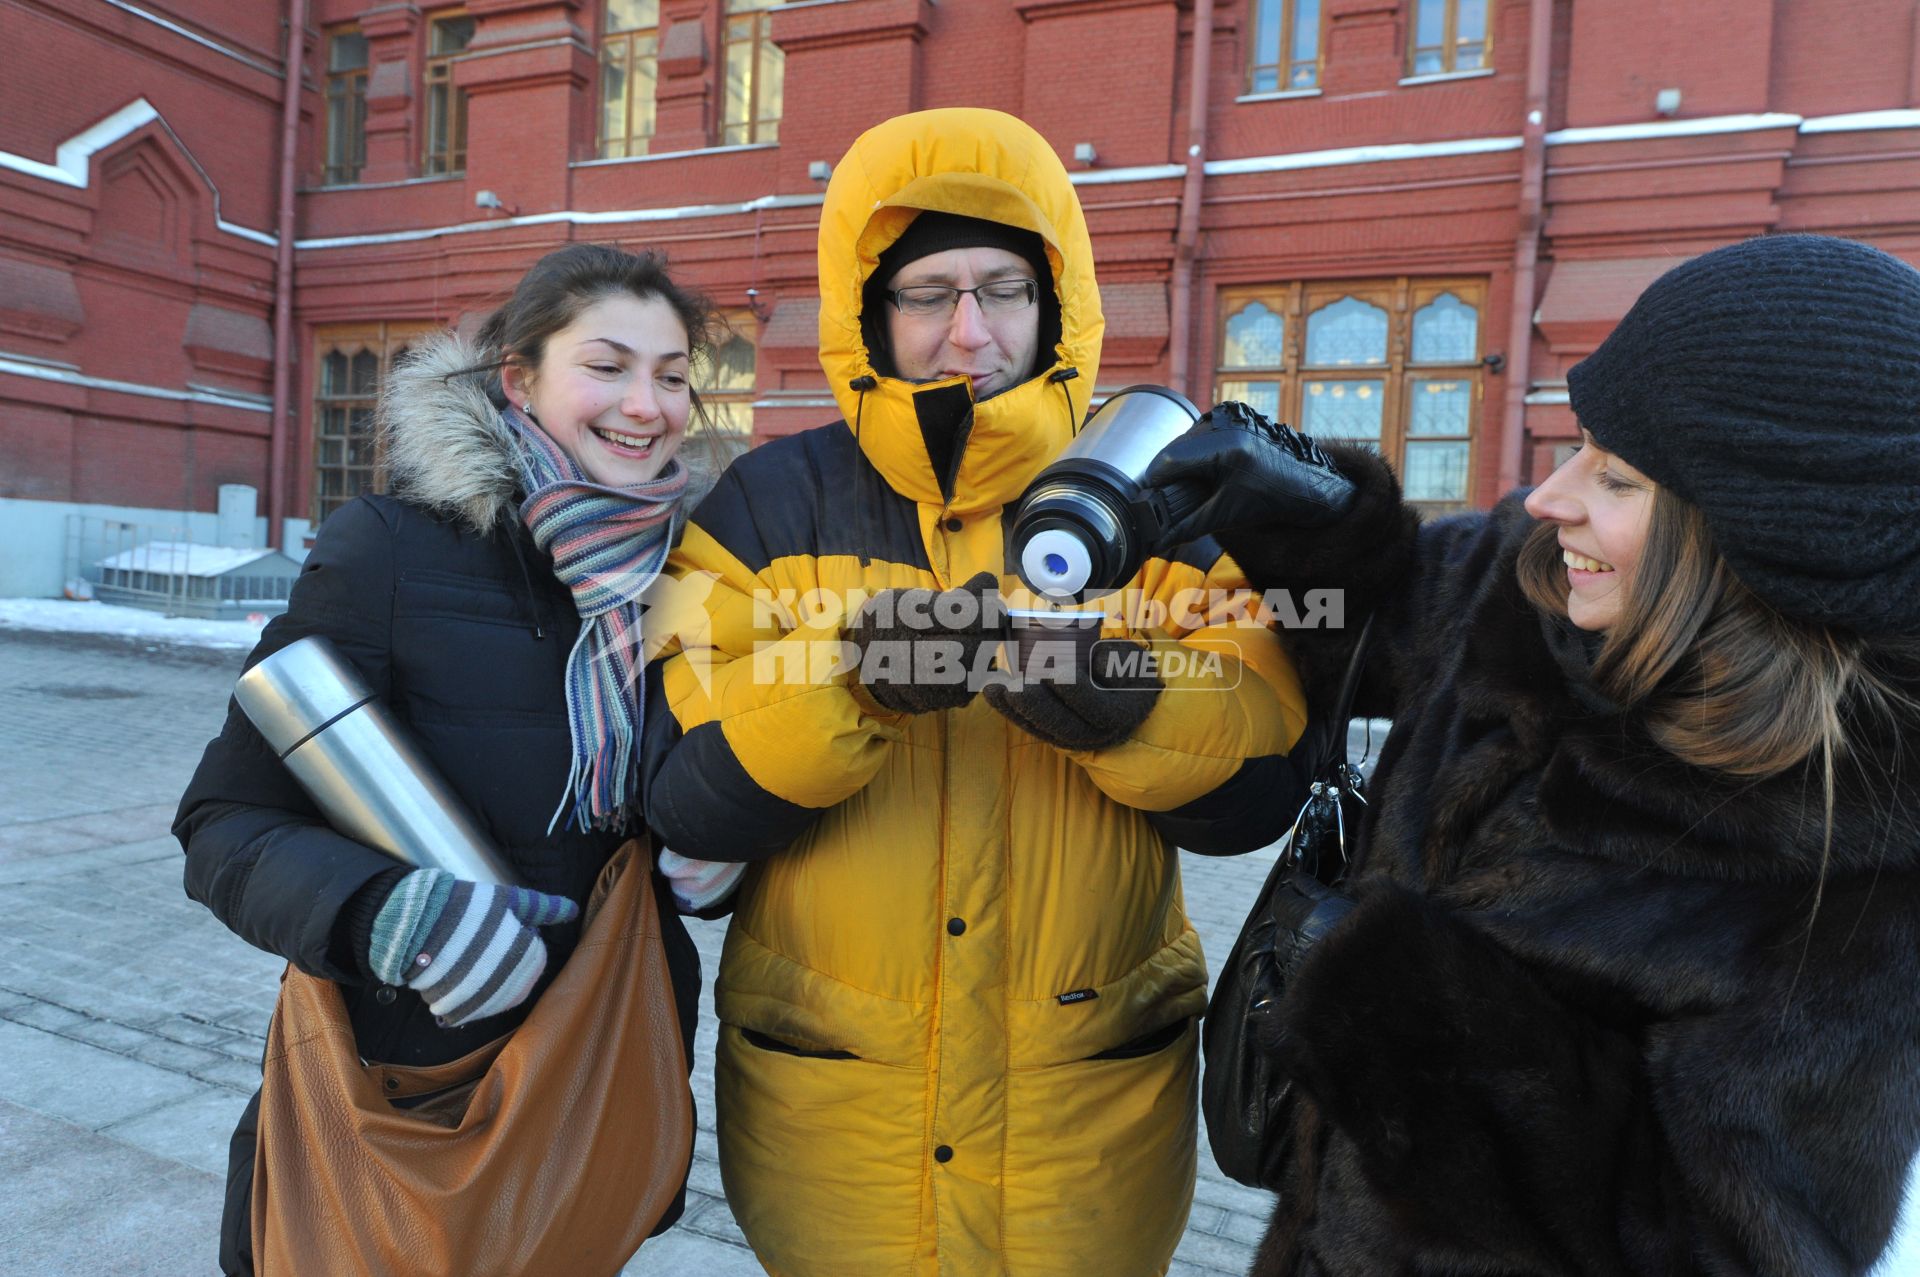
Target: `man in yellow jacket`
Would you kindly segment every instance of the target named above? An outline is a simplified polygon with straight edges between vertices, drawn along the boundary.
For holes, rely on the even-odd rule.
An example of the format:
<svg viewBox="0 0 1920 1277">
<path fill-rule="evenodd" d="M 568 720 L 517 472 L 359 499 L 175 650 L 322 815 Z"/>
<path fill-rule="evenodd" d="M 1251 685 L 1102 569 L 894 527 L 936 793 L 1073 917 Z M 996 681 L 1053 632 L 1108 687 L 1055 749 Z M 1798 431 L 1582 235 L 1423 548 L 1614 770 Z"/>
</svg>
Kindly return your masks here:
<svg viewBox="0 0 1920 1277">
<path fill-rule="evenodd" d="M 865 133 L 833 171 L 819 241 L 821 361 L 846 420 L 762 446 L 737 461 L 697 512 L 668 570 L 701 606 L 651 668 L 647 819 L 678 854 L 747 862 L 717 981 L 719 1143 L 727 1199 L 762 1264 L 783 1277 L 1010 1274 L 1014 1277 L 1123 1277 L 1166 1272 L 1189 1212 L 1196 1162 L 1196 1017 L 1206 1005 L 1205 960 L 1183 908 L 1176 844 L 1213 854 L 1252 850 L 1279 835 L 1298 783 L 1285 757 L 1304 728 L 1304 698 L 1274 636 L 1259 624 L 1238 568 L 1207 541 L 1149 561 L 1133 583 L 1130 640 L 1205 655 L 1116 686 L 1030 684 L 973 696 L 972 685 L 925 687 L 866 662 L 822 659 L 873 638 L 871 595 L 918 603 L 917 616 L 961 616 L 987 586 L 1018 587 L 1006 570 L 1005 509 L 1071 438 L 1093 395 L 1103 325 L 1085 221 L 1067 174 L 1049 145 L 1019 120 L 990 110 L 948 109 L 897 117 Z"/>
</svg>

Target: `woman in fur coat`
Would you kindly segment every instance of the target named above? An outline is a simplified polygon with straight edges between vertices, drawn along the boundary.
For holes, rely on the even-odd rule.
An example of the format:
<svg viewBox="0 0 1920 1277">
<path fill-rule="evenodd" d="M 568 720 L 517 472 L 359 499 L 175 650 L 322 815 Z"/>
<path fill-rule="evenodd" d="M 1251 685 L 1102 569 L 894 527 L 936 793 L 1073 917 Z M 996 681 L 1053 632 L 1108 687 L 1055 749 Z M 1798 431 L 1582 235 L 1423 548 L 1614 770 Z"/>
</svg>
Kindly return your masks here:
<svg viewBox="0 0 1920 1277">
<path fill-rule="evenodd" d="M 1253 1271 L 1263 1277 L 1694 1274 L 1820 1277 L 1867 1273 L 1888 1243 L 1920 1136 L 1920 661 L 1920 272 L 1874 248 L 1818 236 L 1770 236 L 1703 254 L 1656 281 L 1600 348 L 1568 374 L 1583 446 L 1538 488 L 1483 513 L 1420 523 L 1372 453 L 1311 445 L 1283 427 L 1223 410 L 1161 457 L 1156 480 L 1202 480 L 1214 494 L 1182 533 L 1215 532 L 1260 588 L 1344 587 L 1350 627 L 1371 612 L 1377 627 L 1357 712 L 1394 719 L 1373 780 L 1354 908 L 1297 967 L 1270 1042 L 1294 1089 L 1279 1201 Z M 1332 688 L 1351 653 L 1353 629 L 1289 634 L 1307 687 Z"/>
<path fill-rule="evenodd" d="M 670 280 L 658 258 L 580 243 L 542 257 L 470 343 L 450 333 L 426 340 L 392 373 L 379 407 L 391 493 L 359 497 L 326 518 L 284 613 L 266 628 L 249 666 L 304 635 L 325 635 L 359 669 L 530 889 L 500 888 L 408 866 L 332 830 L 237 705 L 204 754 L 173 828 L 186 851 L 185 888 L 244 939 L 341 988 L 361 1056 L 370 1061 L 425 1067 L 459 1059 L 517 1026 L 580 940 L 580 914 L 604 865 L 639 823 L 639 594 L 658 572 L 693 494 L 680 450 L 695 404 L 688 363 L 707 338 L 708 305 Z M 256 1094 L 233 1137 L 220 1256 L 224 1273 L 252 1273 L 250 1211 L 259 1098 Z M 684 1039 L 691 1052 L 699 961 L 661 878 L 655 878 L 665 947 Z"/>
</svg>

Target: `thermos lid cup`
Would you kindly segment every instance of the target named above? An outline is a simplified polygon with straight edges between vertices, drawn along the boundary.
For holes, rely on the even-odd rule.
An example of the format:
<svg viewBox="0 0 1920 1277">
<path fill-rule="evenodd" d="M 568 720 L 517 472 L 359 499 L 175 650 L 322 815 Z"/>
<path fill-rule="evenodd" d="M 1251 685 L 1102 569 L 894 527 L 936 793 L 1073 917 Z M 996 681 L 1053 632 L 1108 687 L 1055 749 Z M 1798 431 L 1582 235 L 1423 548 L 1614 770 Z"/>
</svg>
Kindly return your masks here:
<svg viewBox="0 0 1920 1277">
<path fill-rule="evenodd" d="M 328 641 L 315 636 L 300 639 L 268 656 L 241 675 L 235 687 L 234 698 L 276 754 L 283 757 L 313 733 L 374 696 L 357 671 Z"/>
</svg>

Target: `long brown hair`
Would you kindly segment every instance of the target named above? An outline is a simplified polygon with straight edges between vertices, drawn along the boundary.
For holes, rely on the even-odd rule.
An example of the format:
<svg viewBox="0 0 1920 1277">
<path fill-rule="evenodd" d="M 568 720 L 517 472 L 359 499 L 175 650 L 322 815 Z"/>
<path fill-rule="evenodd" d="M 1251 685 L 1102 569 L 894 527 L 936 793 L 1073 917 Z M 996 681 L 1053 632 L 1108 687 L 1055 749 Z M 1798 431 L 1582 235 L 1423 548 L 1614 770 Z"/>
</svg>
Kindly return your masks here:
<svg viewBox="0 0 1920 1277">
<path fill-rule="evenodd" d="M 1699 509 L 1656 486 L 1645 544 L 1617 623 L 1608 630 L 1592 669 L 1596 689 L 1623 706 L 1640 707 L 1655 743 L 1685 763 L 1731 775 L 1758 779 L 1778 775 L 1819 754 L 1828 770 L 1846 753 L 1849 715 L 1864 710 L 1889 713 L 1906 708 L 1903 698 L 1872 672 L 1866 641 L 1854 634 L 1784 616 L 1751 593 L 1719 554 Z M 1568 586 L 1554 525 L 1542 524 L 1523 547 L 1517 566 L 1522 589 L 1537 607 L 1565 616 Z"/>
<path fill-rule="evenodd" d="M 1825 829 L 1815 893 L 1807 921 L 1808 937 L 1821 905 L 1832 847 L 1838 771 L 1843 762 L 1863 772 L 1899 764 L 1849 749 L 1855 732 L 1869 719 L 1898 728 L 1915 721 L 1916 701 L 1881 675 L 1876 655 L 1912 666 L 1916 651 L 1912 643 L 1872 645 L 1856 634 L 1783 616 L 1742 585 L 1717 549 L 1699 509 L 1656 486 L 1646 539 L 1618 621 L 1606 633 L 1592 670 L 1596 688 L 1622 706 L 1640 708 L 1655 744 L 1687 764 L 1756 781 L 1779 775 L 1817 757 Z M 1565 617 L 1568 586 L 1555 525 L 1543 522 L 1524 544 L 1516 567 L 1523 592 L 1536 606 Z"/>
</svg>

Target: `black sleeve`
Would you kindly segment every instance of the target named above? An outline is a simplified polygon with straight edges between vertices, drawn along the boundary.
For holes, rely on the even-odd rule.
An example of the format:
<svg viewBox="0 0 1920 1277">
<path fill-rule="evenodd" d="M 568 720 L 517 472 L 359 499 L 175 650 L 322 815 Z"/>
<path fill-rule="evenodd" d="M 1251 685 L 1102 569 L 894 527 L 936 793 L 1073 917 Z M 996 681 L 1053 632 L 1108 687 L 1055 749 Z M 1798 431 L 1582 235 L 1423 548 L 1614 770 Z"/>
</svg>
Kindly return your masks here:
<svg viewBox="0 0 1920 1277">
<path fill-rule="evenodd" d="M 1354 699 L 1355 716 L 1392 718 L 1399 698 L 1433 667 L 1432 652 L 1451 641 L 1451 630 L 1470 614 L 1464 601 L 1497 571 L 1512 571 L 1508 558 L 1531 524 L 1518 493 L 1501 501 L 1493 511 L 1464 513 L 1423 523 L 1418 512 L 1402 500 L 1400 486 L 1388 464 L 1371 450 L 1333 445 L 1326 450 L 1359 491 L 1354 505 L 1343 518 L 1325 527 L 1304 529 L 1275 525 L 1240 528 L 1218 537 L 1258 591 L 1285 591 L 1298 606 L 1312 591 L 1340 591 L 1340 624 L 1280 631 L 1307 692 L 1311 722 L 1323 721 L 1347 667 L 1362 624 L 1370 615 L 1375 620 L 1368 661 Z"/>
<path fill-rule="evenodd" d="M 396 867 L 393 858 L 335 832 L 235 703 L 230 702 L 224 730 L 209 744 L 180 804 L 172 830 L 186 853 L 184 888 L 240 937 L 316 976 L 348 983 L 363 983 L 370 977 L 351 937 L 336 936 L 348 904 L 370 881 Z M 392 697 L 391 624 L 395 575 L 393 530 L 377 505 L 361 499 L 330 515 L 293 588 L 287 612 L 270 623 L 246 663 L 248 667 L 301 637 L 317 634 L 330 638 L 379 696 Z"/>
<path fill-rule="evenodd" d="M 1283 835 L 1304 800 L 1310 780 L 1316 736 L 1310 729 L 1290 755 L 1270 755 L 1247 759 L 1233 776 L 1209 793 L 1172 810 L 1142 812 L 1150 825 L 1181 849 L 1208 856 L 1237 855 L 1267 846 Z"/>
</svg>

